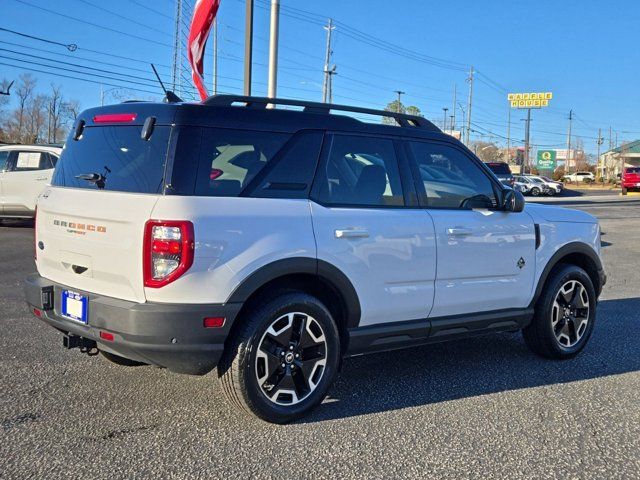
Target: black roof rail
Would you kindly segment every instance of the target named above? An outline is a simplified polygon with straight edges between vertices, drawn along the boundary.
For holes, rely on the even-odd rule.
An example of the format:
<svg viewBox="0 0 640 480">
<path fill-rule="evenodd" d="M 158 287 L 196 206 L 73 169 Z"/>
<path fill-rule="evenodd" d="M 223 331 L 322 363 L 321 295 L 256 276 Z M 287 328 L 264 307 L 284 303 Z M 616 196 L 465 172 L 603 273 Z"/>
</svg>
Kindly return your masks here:
<svg viewBox="0 0 640 480">
<path fill-rule="evenodd" d="M 441 131 L 433 123 L 423 117 L 390 111 L 373 109 L 350 106 L 300 100 L 261 97 L 234 95 L 213 95 L 204 100 L 203 104 L 209 106 L 231 106 L 235 103 L 244 103 L 248 108 L 265 109 L 269 104 L 278 105 L 286 105 L 304 107 L 302 111 L 310 113 L 330 114 L 332 110 L 360 113 L 394 118 L 401 127 L 418 127 L 433 131 Z"/>
</svg>

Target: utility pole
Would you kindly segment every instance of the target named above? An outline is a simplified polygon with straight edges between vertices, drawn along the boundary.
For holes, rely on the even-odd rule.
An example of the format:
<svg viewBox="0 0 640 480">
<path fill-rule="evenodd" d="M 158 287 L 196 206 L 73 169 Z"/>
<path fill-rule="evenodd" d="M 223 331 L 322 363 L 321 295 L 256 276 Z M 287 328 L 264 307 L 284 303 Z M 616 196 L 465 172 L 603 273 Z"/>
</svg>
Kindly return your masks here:
<svg viewBox="0 0 640 480">
<path fill-rule="evenodd" d="M 213 95 L 217 95 L 218 65 L 218 28 L 217 24 L 218 22 L 216 17 L 213 23 L 212 35 L 213 39 L 213 91 Z"/>
<path fill-rule="evenodd" d="M 322 102 L 326 103 L 333 96 L 328 94 L 331 89 L 332 91 L 331 86 L 332 81 L 331 77 L 335 70 L 335 69 L 332 70 L 330 65 L 332 52 L 331 47 L 331 42 L 332 32 L 335 28 L 333 25 L 333 20 L 329 17 L 327 26 L 322 27 L 327 31 L 326 51 L 325 56 L 324 74 L 322 92 Z"/>
<path fill-rule="evenodd" d="M 271 0 L 270 36 L 269 51 L 269 59 L 268 92 L 267 96 L 270 98 L 276 98 L 277 94 L 277 73 L 278 51 L 279 21 L 279 15 L 280 5 L 279 0 Z"/>
<path fill-rule="evenodd" d="M 172 91 L 177 92 L 176 87 L 180 74 L 180 56 L 181 44 L 180 40 L 181 34 L 182 0 L 177 0 L 175 13 L 174 34 L 173 58 L 172 67 Z"/>
<path fill-rule="evenodd" d="M 525 120 L 526 124 L 525 131 L 525 150 L 524 154 L 525 174 L 528 168 L 530 173 L 530 165 L 529 167 L 530 157 L 530 134 L 531 112 L 530 107 L 527 111 L 527 119 Z"/>
<path fill-rule="evenodd" d="M 452 116 L 451 129 L 452 133 L 455 128 L 456 110 L 456 85 L 454 82 L 453 89 L 453 96 L 452 111 L 453 115 Z"/>
<path fill-rule="evenodd" d="M 444 114 L 443 131 L 445 131 L 446 133 L 447 127 L 447 111 L 450 110 L 446 107 L 443 107 Z"/>
<path fill-rule="evenodd" d="M 609 150 L 612 150 L 613 148 L 612 132 L 612 128 L 610 125 L 609 130 Z"/>
<path fill-rule="evenodd" d="M 462 113 L 462 118 L 461 139 L 460 139 L 464 144 L 464 130 L 466 122 L 466 113 L 462 103 L 458 103 L 458 107 L 459 107 Z"/>
<path fill-rule="evenodd" d="M 507 163 L 509 162 L 510 158 L 510 135 L 511 115 L 511 107 L 509 104 L 508 111 L 507 134 Z"/>
<path fill-rule="evenodd" d="M 252 55 L 253 33 L 253 24 L 254 0 L 246 0 L 245 17 L 245 41 L 244 64 L 244 96 L 251 96 L 252 70 Z"/>
<path fill-rule="evenodd" d="M 600 167 L 600 148 L 604 141 L 604 140 L 601 134 L 601 130 L 599 127 L 598 131 L 597 144 L 597 165 L 599 165 L 601 170 L 600 174 L 602 179 L 604 179 L 604 162 Z"/>
<path fill-rule="evenodd" d="M 401 99 L 401 95 L 405 94 L 406 92 L 398 90 L 394 92 L 397 93 L 398 96 L 397 101 L 397 113 L 401 113 L 401 104 L 402 106 Z"/>
<path fill-rule="evenodd" d="M 570 110 L 569 115 L 568 133 L 567 138 L 567 161 L 566 159 L 567 169 L 569 166 L 571 155 L 571 143 L 572 125 L 572 121 L 573 117 L 572 110 Z M 577 165 L 575 165 L 576 170 L 577 172 Z"/>
<path fill-rule="evenodd" d="M 468 80 L 469 84 L 469 91 L 467 113 L 466 117 L 467 122 L 466 131 L 467 131 L 466 138 L 466 143 L 468 147 L 470 142 L 471 120 L 472 110 L 473 88 L 473 82 L 474 70 L 472 65 L 470 68 Z"/>
</svg>

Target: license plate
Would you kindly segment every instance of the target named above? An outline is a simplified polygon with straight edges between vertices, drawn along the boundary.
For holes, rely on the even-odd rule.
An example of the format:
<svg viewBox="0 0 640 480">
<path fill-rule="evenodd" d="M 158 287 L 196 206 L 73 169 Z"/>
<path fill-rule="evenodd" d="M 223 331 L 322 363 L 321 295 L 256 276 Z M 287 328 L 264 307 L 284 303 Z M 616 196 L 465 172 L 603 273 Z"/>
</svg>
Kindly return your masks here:
<svg viewBox="0 0 640 480">
<path fill-rule="evenodd" d="M 61 304 L 61 313 L 64 317 L 86 324 L 88 323 L 88 297 L 72 291 L 66 290 L 62 291 Z"/>
</svg>

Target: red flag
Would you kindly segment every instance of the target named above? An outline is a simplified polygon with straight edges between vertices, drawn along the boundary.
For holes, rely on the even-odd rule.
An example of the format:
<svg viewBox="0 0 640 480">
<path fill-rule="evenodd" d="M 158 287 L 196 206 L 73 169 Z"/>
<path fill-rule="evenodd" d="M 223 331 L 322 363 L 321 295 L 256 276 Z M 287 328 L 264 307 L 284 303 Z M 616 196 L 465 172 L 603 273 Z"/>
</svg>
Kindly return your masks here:
<svg viewBox="0 0 640 480">
<path fill-rule="evenodd" d="M 201 99 L 204 100 L 208 97 L 208 93 L 204 85 L 203 74 L 203 62 L 205 47 L 213 21 L 219 8 L 220 0 L 197 0 L 194 9 L 188 37 L 188 59 L 192 69 L 192 77 L 194 84 L 199 92 Z"/>
</svg>

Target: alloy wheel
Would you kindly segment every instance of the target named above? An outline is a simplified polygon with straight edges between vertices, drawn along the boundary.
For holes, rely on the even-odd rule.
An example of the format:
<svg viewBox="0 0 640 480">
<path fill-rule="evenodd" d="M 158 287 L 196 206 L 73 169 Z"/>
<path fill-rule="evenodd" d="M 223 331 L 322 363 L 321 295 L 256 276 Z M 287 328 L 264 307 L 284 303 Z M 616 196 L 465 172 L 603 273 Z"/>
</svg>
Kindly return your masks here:
<svg viewBox="0 0 640 480">
<path fill-rule="evenodd" d="M 554 301 L 551 314 L 551 319 L 553 331 L 557 341 L 562 347 L 569 348 L 575 346 L 580 340 L 586 331 L 589 319 L 590 310 L 587 289 L 578 280 L 569 280 L 559 290 Z"/>
<path fill-rule="evenodd" d="M 323 376 L 327 359 L 327 341 L 323 330 L 319 322 L 309 315 L 301 312 L 292 312 L 281 316 L 272 322 L 259 342 L 256 356 L 255 369 L 256 378 L 260 389 L 267 399 L 279 405 L 294 405 L 304 400 L 316 389 Z"/>
</svg>

